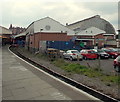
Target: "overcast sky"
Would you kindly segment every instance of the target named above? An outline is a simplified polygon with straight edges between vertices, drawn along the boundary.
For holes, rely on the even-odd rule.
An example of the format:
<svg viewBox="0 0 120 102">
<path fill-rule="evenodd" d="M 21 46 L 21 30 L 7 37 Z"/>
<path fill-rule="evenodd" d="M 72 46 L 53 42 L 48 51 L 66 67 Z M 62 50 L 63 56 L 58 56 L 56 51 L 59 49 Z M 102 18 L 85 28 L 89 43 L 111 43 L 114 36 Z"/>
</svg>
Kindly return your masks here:
<svg viewBox="0 0 120 102">
<path fill-rule="evenodd" d="M 0 15 L 2 23 L 1 25 L 7 28 L 9 28 L 9 24 L 13 24 L 13 26 L 27 27 L 32 22 L 48 16 L 58 21 L 62 24 L 65 25 L 66 23 L 70 24 L 93 16 L 98 15 L 100 15 L 102 19 L 103 18 L 108 21 L 114 26 L 117 31 L 118 27 L 118 4 L 117 0 L 101 0 L 96 2 L 92 0 L 83 0 L 86 2 L 82 2 L 79 0 L 40 0 L 0 0 L 0 8 L 1 6 L 0 13 L 1 11 Z"/>
</svg>

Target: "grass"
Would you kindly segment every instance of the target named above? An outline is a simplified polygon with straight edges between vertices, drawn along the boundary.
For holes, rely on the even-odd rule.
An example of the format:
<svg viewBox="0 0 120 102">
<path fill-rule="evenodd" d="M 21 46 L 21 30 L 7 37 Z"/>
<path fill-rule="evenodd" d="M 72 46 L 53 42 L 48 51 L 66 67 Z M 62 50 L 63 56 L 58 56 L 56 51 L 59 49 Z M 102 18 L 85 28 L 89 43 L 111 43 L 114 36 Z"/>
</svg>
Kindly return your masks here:
<svg viewBox="0 0 120 102">
<path fill-rule="evenodd" d="M 89 68 L 85 66 L 78 64 L 74 64 L 66 62 L 62 59 L 58 59 L 52 62 L 52 64 L 54 64 L 56 66 L 61 68 L 66 71 L 70 73 L 82 74 L 91 78 L 98 78 L 102 81 L 109 84 L 108 86 L 111 84 L 109 83 L 114 83 L 120 85 L 120 76 L 111 75 L 107 75 L 103 73 L 102 72 L 102 71 L 97 68 Z"/>
<path fill-rule="evenodd" d="M 37 56 L 36 57 L 40 58 L 45 60 L 48 59 L 47 55 L 39 53 L 35 55 Z"/>
<path fill-rule="evenodd" d="M 120 76 L 110 75 L 111 76 L 106 75 L 102 75 L 104 76 L 101 76 L 101 80 L 104 82 L 114 83 L 119 84 L 120 84 Z"/>
<path fill-rule="evenodd" d="M 108 86 L 110 86 L 110 83 L 114 83 L 120 85 L 120 76 L 116 75 L 107 75 L 101 72 L 103 71 L 98 68 L 89 68 L 85 66 L 78 64 L 66 62 L 62 59 L 57 59 L 53 58 L 55 59 L 50 59 L 51 63 L 58 67 L 59 67 L 64 70 L 68 72 L 69 73 L 73 73 L 74 75 L 74 73 L 78 74 L 82 74 L 91 78 L 98 78 L 102 81 L 106 83 L 107 83 Z M 49 57 L 48 56 L 44 54 L 39 53 L 34 56 L 34 57 L 43 58 L 41 59 L 49 60 Z M 21 49 L 22 51 L 27 53 L 30 54 L 30 52 L 25 49 Z"/>
<path fill-rule="evenodd" d="M 68 65 L 70 63 L 66 63 L 63 59 L 59 59 L 55 60 L 51 63 L 54 64 L 56 66 L 61 68 L 64 69 L 64 67 Z"/>
<path fill-rule="evenodd" d="M 52 62 L 55 66 L 59 67 L 67 71 L 68 72 L 76 73 L 79 74 L 83 74 L 89 77 L 97 77 L 102 75 L 102 73 L 100 73 L 100 72 L 93 69 L 91 69 L 85 66 L 78 64 L 74 64 L 68 63 L 61 59 L 57 60 L 56 60 Z"/>
</svg>

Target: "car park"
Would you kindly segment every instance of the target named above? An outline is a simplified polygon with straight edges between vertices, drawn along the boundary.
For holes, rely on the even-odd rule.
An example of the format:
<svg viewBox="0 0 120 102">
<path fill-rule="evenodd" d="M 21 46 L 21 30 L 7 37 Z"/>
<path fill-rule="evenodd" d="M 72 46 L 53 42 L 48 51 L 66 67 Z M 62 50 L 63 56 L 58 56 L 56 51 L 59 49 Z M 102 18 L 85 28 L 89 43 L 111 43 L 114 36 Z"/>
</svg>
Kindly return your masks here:
<svg viewBox="0 0 120 102">
<path fill-rule="evenodd" d="M 79 52 L 78 50 L 69 50 L 64 53 L 63 54 L 64 58 L 69 59 L 72 61 L 73 60 L 82 60 L 83 58 L 83 57 Z"/>
<path fill-rule="evenodd" d="M 118 56 L 114 61 L 114 69 L 118 72 L 120 72 L 120 56 Z"/>
<path fill-rule="evenodd" d="M 112 48 L 102 48 L 102 50 L 103 50 L 107 53 L 108 53 L 110 57 L 114 59 L 115 58 L 119 56 L 120 54 L 119 50 Z"/>
<path fill-rule="evenodd" d="M 86 50 L 81 50 L 80 52 L 82 56 L 83 54 L 83 59 L 87 60 L 88 59 L 97 59 L 98 57 L 98 55 L 94 52 L 96 51 L 90 50 L 84 49 Z"/>
</svg>

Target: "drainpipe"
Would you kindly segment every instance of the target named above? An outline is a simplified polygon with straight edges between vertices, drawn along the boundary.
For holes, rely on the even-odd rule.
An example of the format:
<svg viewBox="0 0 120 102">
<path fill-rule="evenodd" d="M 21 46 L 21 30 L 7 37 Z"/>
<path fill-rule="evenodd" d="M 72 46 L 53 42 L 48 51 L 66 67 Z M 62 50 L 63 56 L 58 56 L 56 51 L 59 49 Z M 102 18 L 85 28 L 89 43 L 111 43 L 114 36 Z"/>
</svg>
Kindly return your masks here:
<svg viewBox="0 0 120 102">
<path fill-rule="evenodd" d="M 40 42 L 40 37 L 42 41 L 42 38 L 41 32 L 43 29 L 41 27 L 40 32 L 41 37 L 40 35 L 39 38 L 38 45 L 39 53 L 41 48 L 40 45 L 41 47 Z"/>
<path fill-rule="evenodd" d="M 93 46 L 95 46 L 95 38 L 96 37 L 92 36 L 93 40 L 92 39 L 93 43 Z"/>
</svg>

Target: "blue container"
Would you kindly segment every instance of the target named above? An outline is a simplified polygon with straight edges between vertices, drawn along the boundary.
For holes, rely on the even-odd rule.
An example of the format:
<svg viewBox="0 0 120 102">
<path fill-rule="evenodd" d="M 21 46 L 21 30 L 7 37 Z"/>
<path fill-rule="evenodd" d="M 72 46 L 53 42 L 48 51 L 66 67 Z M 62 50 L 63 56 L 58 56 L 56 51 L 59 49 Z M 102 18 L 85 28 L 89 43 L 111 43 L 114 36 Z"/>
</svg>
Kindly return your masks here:
<svg viewBox="0 0 120 102">
<path fill-rule="evenodd" d="M 73 49 L 80 50 L 81 49 L 80 46 L 76 46 L 72 41 L 48 41 L 46 42 L 47 48 L 53 48 L 61 50 L 68 50 Z"/>
</svg>

